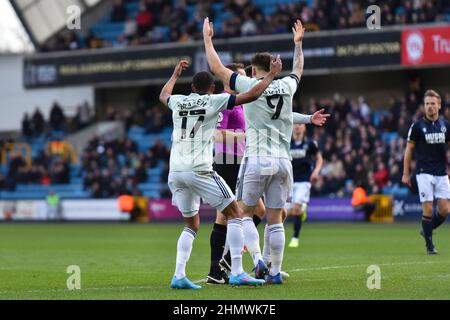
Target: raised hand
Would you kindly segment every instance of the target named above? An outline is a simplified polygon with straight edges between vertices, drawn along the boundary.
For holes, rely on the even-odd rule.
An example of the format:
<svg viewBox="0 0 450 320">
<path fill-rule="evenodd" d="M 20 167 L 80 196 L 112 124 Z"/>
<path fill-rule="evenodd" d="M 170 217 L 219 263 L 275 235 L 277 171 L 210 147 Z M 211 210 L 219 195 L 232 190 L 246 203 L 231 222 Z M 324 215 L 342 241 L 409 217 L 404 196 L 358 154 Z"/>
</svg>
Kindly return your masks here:
<svg viewBox="0 0 450 320">
<path fill-rule="evenodd" d="M 324 114 L 325 110 L 323 108 L 314 113 L 311 118 L 311 123 L 317 126 L 321 126 L 326 122 L 328 117 L 330 117 L 330 114 Z"/>
<path fill-rule="evenodd" d="M 186 70 L 189 65 L 189 62 L 186 60 L 180 60 L 178 64 L 176 66 L 173 73 L 173 76 L 178 78 L 179 77 L 180 77 L 183 71 Z"/>
<path fill-rule="evenodd" d="M 303 39 L 305 31 L 305 29 L 299 19 L 297 19 L 294 25 L 294 27 L 292 27 L 292 29 L 294 37 L 294 43 L 301 43 Z"/>
<path fill-rule="evenodd" d="M 282 62 L 279 55 L 276 56 L 278 57 L 271 59 L 270 68 L 270 72 L 276 75 L 280 73 L 282 70 Z"/>
<path fill-rule="evenodd" d="M 209 21 L 209 19 L 207 16 L 204 20 L 203 29 L 203 35 L 205 39 L 208 38 L 212 38 L 214 33 L 213 28 L 213 23 Z"/>
</svg>

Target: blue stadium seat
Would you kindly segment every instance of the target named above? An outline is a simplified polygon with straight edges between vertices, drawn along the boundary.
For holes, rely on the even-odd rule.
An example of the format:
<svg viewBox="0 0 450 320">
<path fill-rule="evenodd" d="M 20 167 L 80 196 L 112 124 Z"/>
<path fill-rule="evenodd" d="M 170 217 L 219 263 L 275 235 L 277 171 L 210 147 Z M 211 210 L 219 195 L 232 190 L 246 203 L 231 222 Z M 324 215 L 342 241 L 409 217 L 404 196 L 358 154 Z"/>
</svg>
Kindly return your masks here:
<svg viewBox="0 0 450 320">
<path fill-rule="evenodd" d="M 137 126 L 133 126 L 128 130 L 128 134 L 132 134 L 141 135 L 145 134 L 145 128 Z"/>
<path fill-rule="evenodd" d="M 197 5 L 188 5 L 187 7 L 186 5 L 186 10 L 188 18 L 188 22 L 193 21 L 194 17 L 194 13 L 195 13 L 197 9 Z"/>
<path fill-rule="evenodd" d="M 393 140 L 399 139 L 399 136 L 397 132 L 384 132 L 381 137 L 383 141 L 389 142 Z"/>
<path fill-rule="evenodd" d="M 132 12 L 136 12 L 136 14 L 139 10 L 139 3 L 137 0 L 136 2 L 132 2 L 126 3 L 126 8 L 128 13 Z"/>
<path fill-rule="evenodd" d="M 148 181 L 149 182 L 153 183 L 160 182 L 160 175 L 150 175 Z"/>
</svg>

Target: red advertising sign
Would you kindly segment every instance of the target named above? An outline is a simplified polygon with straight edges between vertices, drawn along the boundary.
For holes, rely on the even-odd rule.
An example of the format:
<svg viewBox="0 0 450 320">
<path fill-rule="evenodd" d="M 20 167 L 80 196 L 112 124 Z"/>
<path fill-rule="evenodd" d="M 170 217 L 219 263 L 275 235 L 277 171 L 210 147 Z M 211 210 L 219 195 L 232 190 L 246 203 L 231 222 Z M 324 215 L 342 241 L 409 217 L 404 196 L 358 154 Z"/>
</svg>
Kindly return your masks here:
<svg viewBox="0 0 450 320">
<path fill-rule="evenodd" d="M 450 26 L 446 27 L 423 28 L 405 29 L 402 32 L 402 65 L 417 65 L 440 64 L 450 63 Z"/>
</svg>

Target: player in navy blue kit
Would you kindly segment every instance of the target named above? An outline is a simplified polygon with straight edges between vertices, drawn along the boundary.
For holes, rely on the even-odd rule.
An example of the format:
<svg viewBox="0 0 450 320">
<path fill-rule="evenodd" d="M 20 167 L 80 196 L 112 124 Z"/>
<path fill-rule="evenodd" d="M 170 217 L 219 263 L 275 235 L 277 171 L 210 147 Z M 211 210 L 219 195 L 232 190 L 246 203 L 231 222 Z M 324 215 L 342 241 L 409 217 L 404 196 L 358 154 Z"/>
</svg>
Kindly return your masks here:
<svg viewBox="0 0 450 320">
<path fill-rule="evenodd" d="M 438 93 L 432 90 L 425 91 L 424 101 L 425 116 L 413 123 L 409 131 L 407 139 L 407 145 L 404 157 L 404 168 L 402 182 L 411 187 L 409 164 L 412 158 L 413 150 L 417 161 L 416 170 L 416 176 L 423 213 L 422 220 L 422 228 L 421 233 L 425 240 L 428 254 L 436 254 L 437 252 L 433 243 L 432 236 L 432 232 L 444 222 L 450 210 L 450 183 L 446 168 L 447 164 L 446 154 L 447 148 L 447 144 L 450 139 L 450 124 L 439 117 L 439 111 L 441 107 L 441 98 Z M 438 211 L 433 215 L 433 200 L 437 199 Z"/>
<path fill-rule="evenodd" d="M 306 137 L 306 126 L 303 124 L 297 124 L 294 127 L 290 150 L 292 158 L 293 175 L 294 185 L 293 183 L 292 201 L 288 208 L 288 215 L 294 216 L 294 234 L 288 247 L 298 247 L 299 243 L 299 236 L 302 224 L 306 218 L 306 214 L 307 204 L 309 204 L 311 183 L 317 180 L 323 163 L 323 159 L 316 142 Z"/>
</svg>

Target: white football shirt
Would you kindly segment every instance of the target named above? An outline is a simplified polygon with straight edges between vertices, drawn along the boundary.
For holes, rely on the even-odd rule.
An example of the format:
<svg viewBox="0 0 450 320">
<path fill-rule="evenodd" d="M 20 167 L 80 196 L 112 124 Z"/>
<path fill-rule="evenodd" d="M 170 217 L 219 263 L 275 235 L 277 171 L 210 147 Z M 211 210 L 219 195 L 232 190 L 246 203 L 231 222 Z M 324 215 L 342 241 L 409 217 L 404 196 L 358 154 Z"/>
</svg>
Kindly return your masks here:
<svg viewBox="0 0 450 320">
<path fill-rule="evenodd" d="M 246 145 L 245 156 L 264 156 L 291 159 L 290 150 L 290 144 L 293 127 L 292 102 L 293 98 L 298 86 L 299 80 L 296 75 L 292 74 L 281 79 L 274 80 L 258 99 L 250 103 L 244 105 L 244 113 L 246 125 Z M 230 88 L 240 93 L 248 91 L 256 85 L 261 80 L 259 80 L 234 73 L 230 80 Z"/>
<path fill-rule="evenodd" d="M 168 100 L 168 106 L 173 112 L 172 116 L 174 128 L 172 135 L 172 144 L 170 156 L 170 171 L 212 171 L 213 157 L 213 142 L 220 112 L 225 109 L 232 109 L 235 104 L 236 96 L 227 93 L 217 94 L 207 94 L 201 95 L 194 92 L 189 95 L 171 95 Z"/>
</svg>

